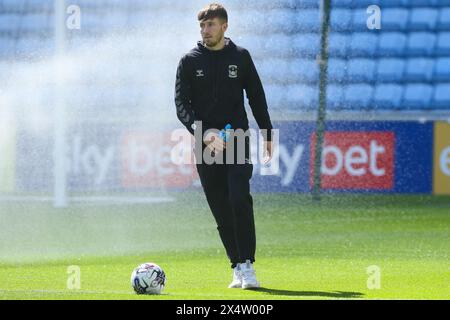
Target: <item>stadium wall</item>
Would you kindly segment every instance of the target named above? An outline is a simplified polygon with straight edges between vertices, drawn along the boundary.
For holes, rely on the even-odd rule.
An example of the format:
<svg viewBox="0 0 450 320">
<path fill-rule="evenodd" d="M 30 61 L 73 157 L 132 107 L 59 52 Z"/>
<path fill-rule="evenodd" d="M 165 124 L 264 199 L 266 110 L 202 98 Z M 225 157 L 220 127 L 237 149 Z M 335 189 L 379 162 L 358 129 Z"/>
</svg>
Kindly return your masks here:
<svg viewBox="0 0 450 320">
<path fill-rule="evenodd" d="M 450 194 L 450 124 L 445 122 L 379 121 L 328 121 L 325 136 L 322 188 L 326 192 Z M 68 191 L 114 190 L 121 191 L 136 191 L 163 187 L 167 189 L 180 190 L 200 187 L 194 165 L 177 165 L 173 163 L 175 145 L 179 148 L 180 142 L 171 141 L 171 130 L 155 132 L 145 128 L 135 128 L 106 125 L 95 125 L 89 124 L 70 128 L 67 141 L 69 150 Z M 277 175 L 267 175 L 267 169 L 255 162 L 257 146 L 253 146 L 254 174 L 252 180 L 252 189 L 256 192 L 310 192 L 312 185 L 312 177 L 315 134 L 315 123 L 311 121 L 276 121 L 273 125 L 279 129 L 279 169 Z M 15 169 L 16 191 L 52 191 L 52 140 L 49 136 L 20 132 L 17 136 L 16 164 L 7 166 Z M 33 162 L 29 161 L 29 150 L 33 150 Z"/>
</svg>

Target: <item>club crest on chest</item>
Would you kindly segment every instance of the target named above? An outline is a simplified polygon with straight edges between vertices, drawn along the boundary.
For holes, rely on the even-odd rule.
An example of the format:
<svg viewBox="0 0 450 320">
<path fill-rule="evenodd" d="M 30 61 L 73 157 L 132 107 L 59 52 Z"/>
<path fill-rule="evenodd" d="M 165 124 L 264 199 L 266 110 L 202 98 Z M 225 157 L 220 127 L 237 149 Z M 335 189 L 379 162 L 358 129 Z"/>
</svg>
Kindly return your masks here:
<svg viewBox="0 0 450 320">
<path fill-rule="evenodd" d="M 229 78 L 237 78 L 238 74 L 238 67 L 235 65 L 229 65 L 228 68 L 229 74 Z"/>
</svg>

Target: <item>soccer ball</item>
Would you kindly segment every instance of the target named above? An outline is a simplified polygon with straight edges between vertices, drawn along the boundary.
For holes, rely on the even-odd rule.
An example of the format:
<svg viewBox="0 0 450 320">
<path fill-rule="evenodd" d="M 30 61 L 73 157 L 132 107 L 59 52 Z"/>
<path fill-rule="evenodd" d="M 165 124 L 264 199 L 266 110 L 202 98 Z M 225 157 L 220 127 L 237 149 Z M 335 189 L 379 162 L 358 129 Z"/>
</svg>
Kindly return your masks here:
<svg viewBox="0 0 450 320">
<path fill-rule="evenodd" d="M 166 279 L 165 274 L 161 267 L 153 263 L 145 263 L 140 265 L 134 269 L 131 275 L 131 284 L 134 290 L 138 294 L 160 294 L 164 288 Z"/>
</svg>

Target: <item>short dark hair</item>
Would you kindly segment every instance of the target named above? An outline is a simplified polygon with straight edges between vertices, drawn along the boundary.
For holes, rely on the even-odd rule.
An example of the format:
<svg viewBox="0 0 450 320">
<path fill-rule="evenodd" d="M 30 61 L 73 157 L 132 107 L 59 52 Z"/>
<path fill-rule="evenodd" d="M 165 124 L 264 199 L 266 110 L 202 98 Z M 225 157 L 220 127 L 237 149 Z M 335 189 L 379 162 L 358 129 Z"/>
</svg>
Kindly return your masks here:
<svg viewBox="0 0 450 320">
<path fill-rule="evenodd" d="M 225 21 L 226 22 L 228 22 L 228 15 L 226 9 L 220 4 L 216 3 L 212 3 L 207 6 L 201 10 L 198 14 L 198 21 L 202 21 L 216 18 L 216 17 Z"/>
</svg>

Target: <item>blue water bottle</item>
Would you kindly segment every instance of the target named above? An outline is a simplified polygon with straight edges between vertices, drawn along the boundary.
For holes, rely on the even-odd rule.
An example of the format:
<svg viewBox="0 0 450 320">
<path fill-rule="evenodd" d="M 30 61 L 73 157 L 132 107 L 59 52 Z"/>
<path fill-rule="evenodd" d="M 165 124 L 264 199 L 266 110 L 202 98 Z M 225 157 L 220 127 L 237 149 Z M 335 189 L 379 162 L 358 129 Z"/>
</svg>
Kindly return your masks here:
<svg viewBox="0 0 450 320">
<path fill-rule="evenodd" d="M 230 131 L 232 127 L 231 124 L 227 124 L 224 129 L 222 129 L 219 133 L 220 138 L 225 142 L 227 142 L 230 138 L 231 133 Z"/>
</svg>

